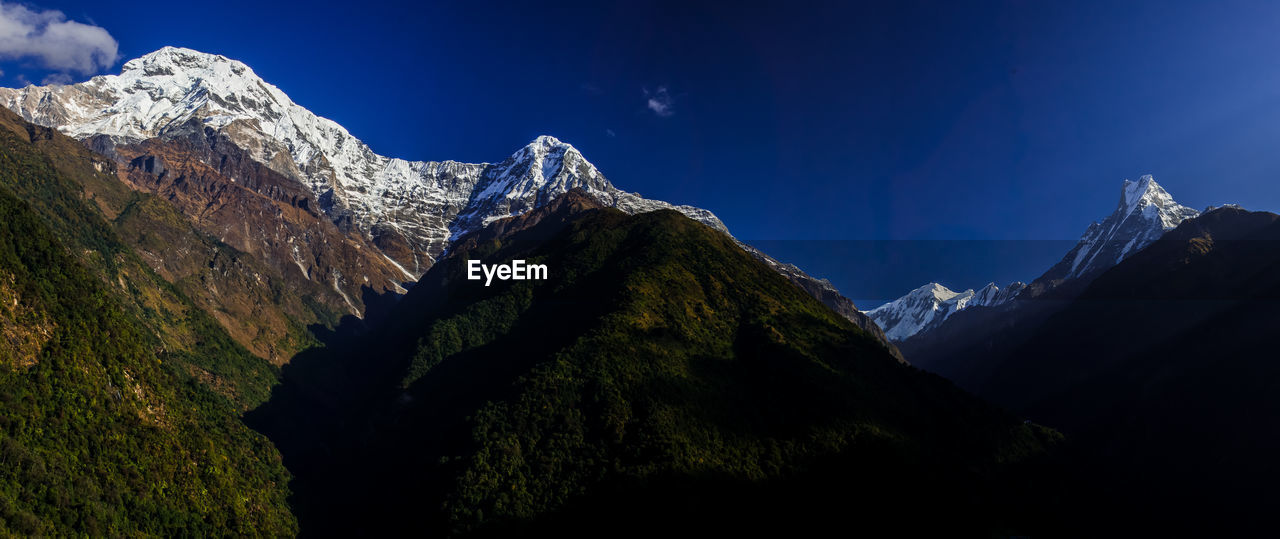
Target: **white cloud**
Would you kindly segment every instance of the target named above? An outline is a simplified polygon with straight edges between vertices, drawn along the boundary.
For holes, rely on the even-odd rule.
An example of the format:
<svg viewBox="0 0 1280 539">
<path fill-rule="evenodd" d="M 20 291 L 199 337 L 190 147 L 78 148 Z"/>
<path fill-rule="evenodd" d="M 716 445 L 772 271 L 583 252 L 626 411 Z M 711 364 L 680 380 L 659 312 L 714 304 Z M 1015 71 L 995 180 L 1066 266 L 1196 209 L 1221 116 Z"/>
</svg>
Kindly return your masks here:
<svg viewBox="0 0 1280 539">
<path fill-rule="evenodd" d="M 89 75 L 114 64 L 118 59 L 118 43 L 104 28 L 67 20 L 61 11 L 54 10 L 34 11 L 20 4 L 0 2 L 0 58 L 9 59 L 31 58 L 37 60 L 40 66 L 51 70 Z"/>
<path fill-rule="evenodd" d="M 674 100 L 665 86 L 659 86 L 655 91 L 651 92 L 647 89 L 644 89 L 644 93 L 647 99 L 647 108 L 651 110 L 660 117 L 670 117 L 675 113 L 672 109 Z"/>
<path fill-rule="evenodd" d="M 616 132 L 611 129 L 605 129 L 605 132 L 609 137 L 613 138 L 617 136 Z"/>
</svg>

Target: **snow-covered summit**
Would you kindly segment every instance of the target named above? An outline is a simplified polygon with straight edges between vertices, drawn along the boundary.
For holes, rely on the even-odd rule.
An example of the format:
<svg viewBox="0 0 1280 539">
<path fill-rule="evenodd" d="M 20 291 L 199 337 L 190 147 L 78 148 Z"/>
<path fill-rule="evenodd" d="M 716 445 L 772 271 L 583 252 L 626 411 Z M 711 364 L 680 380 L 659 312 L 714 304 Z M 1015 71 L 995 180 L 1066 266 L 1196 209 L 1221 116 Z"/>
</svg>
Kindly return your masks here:
<svg viewBox="0 0 1280 539">
<path fill-rule="evenodd" d="M 997 306 L 1010 300 L 1025 288 L 1025 283 L 1015 282 L 1003 289 L 991 282 L 976 293 L 973 289 L 956 292 L 939 283 L 928 283 L 893 301 L 866 312 L 883 330 L 890 340 L 898 342 L 938 326 L 946 319 L 960 310 L 976 306 Z"/>
<path fill-rule="evenodd" d="M 1094 273 L 1115 265 L 1129 255 L 1143 248 L 1185 220 L 1198 216 L 1200 212 L 1177 203 L 1169 193 L 1156 182 L 1151 175 L 1142 175 L 1138 181 L 1125 180 L 1122 187 L 1120 200 L 1115 211 L 1103 221 L 1091 224 L 1076 246 L 1049 274 L 1055 279 L 1069 279 Z"/>
<path fill-rule="evenodd" d="M 30 86 L 20 89 L 4 89 L 3 98 L 7 106 L 35 123 L 53 124 L 67 134 L 81 138 L 92 135 L 103 135 L 136 140 L 157 136 L 193 118 L 198 118 L 215 127 L 223 127 L 236 119 L 260 121 L 266 131 L 278 134 L 294 105 L 283 92 L 259 78 L 247 65 L 225 57 L 177 47 L 167 47 L 125 63 L 120 74 L 97 76 L 83 83 L 70 85 Z M 335 127 L 348 136 L 336 123 L 325 121 L 327 127 Z"/>
<path fill-rule="evenodd" d="M 1140 211 L 1145 219 L 1154 221 L 1158 220 L 1164 229 L 1171 229 L 1177 226 L 1180 222 L 1197 214 L 1194 210 L 1178 204 L 1168 192 L 1155 182 L 1153 176 L 1148 174 L 1141 176 L 1137 182 L 1124 180 L 1124 195 L 1121 209 L 1127 216 Z"/>
<path fill-rule="evenodd" d="M 460 213 L 453 229 L 455 237 L 497 219 L 522 213 L 545 203 L 572 188 L 582 188 L 604 203 L 632 213 L 668 208 L 674 209 L 726 233 L 727 229 L 711 212 L 690 206 L 676 206 L 665 202 L 641 198 L 638 194 L 623 191 L 613 186 L 594 165 L 587 161 L 576 148 L 551 136 L 543 134 L 505 160 L 486 169 L 472 192 L 467 209 Z"/>
</svg>

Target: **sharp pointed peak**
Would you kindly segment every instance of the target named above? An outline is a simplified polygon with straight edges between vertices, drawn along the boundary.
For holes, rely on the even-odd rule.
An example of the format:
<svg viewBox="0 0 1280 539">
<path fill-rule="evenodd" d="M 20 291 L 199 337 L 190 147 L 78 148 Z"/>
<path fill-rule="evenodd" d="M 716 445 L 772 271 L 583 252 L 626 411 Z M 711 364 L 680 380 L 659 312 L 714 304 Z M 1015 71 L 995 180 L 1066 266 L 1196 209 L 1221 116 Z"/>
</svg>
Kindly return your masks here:
<svg viewBox="0 0 1280 539">
<path fill-rule="evenodd" d="M 1154 176 L 1151 174 L 1144 174 L 1140 175 L 1138 180 L 1130 180 L 1126 178 L 1123 182 L 1125 186 L 1134 185 L 1144 185 L 1152 183 L 1155 183 Z"/>
<path fill-rule="evenodd" d="M 1001 288 L 995 283 L 987 283 L 987 286 L 978 289 L 978 291 L 974 294 L 986 294 L 997 293 L 1001 291 Z"/>
<path fill-rule="evenodd" d="M 1126 215 L 1130 214 L 1137 208 L 1148 205 L 1152 205 L 1162 208 L 1176 208 L 1181 206 L 1173 198 L 1171 194 L 1155 181 L 1153 175 L 1147 174 L 1141 176 L 1138 181 L 1124 180 L 1120 200 L 1117 211 Z"/>
<path fill-rule="evenodd" d="M 1122 191 L 1124 200 L 1128 202 L 1133 202 L 1139 199 L 1143 195 L 1151 191 L 1164 191 L 1162 187 L 1156 182 L 1151 174 L 1146 174 L 1139 177 L 1137 181 L 1125 179 L 1123 183 L 1123 187 Z"/>
</svg>

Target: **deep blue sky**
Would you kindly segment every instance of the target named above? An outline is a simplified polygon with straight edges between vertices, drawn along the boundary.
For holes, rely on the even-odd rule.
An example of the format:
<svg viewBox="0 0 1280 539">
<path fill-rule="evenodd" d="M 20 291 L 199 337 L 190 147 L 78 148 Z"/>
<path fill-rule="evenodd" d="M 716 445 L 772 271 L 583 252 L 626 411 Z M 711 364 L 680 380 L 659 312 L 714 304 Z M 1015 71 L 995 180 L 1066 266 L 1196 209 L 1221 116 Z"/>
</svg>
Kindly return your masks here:
<svg viewBox="0 0 1280 539">
<path fill-rule="evenodd" d="M 498 161 L 540 133 L 571 141 L 618 186 L 650 197 L 713 209 L 738 237 L 749 240 L 932 239 L 1073 239 L 1115 207 L 1122 179 L 1150 173 L 1180 201 L 1197 208 L 1229 201 L 1274 212 L 1280 203 L 1280 2 L 940 2 L 713 4 L 673 3 L 453 3 L 429 6 L 341 2 L 287 6 L 264 2 L 93 2 L 37 2 L 31 7 L 62 10 L 71 19 L 101 26 L 118 40 L 123 61 L 168 44 L 240 58 L 302 105 L 343 125 L 382 154 L 414 159 Z M 951 255 L 905 280 L 936 279 L 960 288 L 984 284 L 948 275 L 949 267 L 1005 263 Z M 28 61 L 3 61 L 3 83 L 39 76 Z M 663 117 L 645 105 L 662 87 L 672 102 Z M 826 273 L 852 297 L 858 284 L 837 268 Z M 1029 268 L 1017 276 L 1028 281 L 1040 272 Z"/>
</svg>

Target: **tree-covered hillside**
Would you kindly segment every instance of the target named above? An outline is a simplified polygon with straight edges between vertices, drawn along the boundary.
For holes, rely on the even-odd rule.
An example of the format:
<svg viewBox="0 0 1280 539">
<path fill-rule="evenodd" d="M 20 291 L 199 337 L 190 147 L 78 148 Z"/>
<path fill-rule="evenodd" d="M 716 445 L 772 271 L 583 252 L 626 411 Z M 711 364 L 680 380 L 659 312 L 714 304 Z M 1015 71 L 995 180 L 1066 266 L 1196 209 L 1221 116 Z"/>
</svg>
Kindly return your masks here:
<svg viewBox="0 0 1280 539">
<path fill-rule="evenodd" d="M 264 399 L 275 378 L 272 367 L 235 344 L 211 318 L 152 272 L 116 236 L 100 211 L 82 196 L 83 188 L 57 170 L 55 159 L 12 125 L 0 130 L 0 322 L 0 487 L 0 533 L 24 535 L 276 535 L 294 533 L 297 524 L 285 501 L 288 476 L 270 442 L 241 424 L 238 411 Z"/>
<path fill-rule="evenodd" d="M 303 530 L 427 530 L 452 533 L 545 530 L 609 535 L 669 531 L 771 529 L 797 531 L 840 523 L 864 530 L 1003 532 L 1023 529 L 1039 503 L 1011 478 L 1022 472 L 1031 478 L 1058 435 L 1000 412 L 940 379 L 899 362 L 871 337 L 756 260 L 722 234 L 669 210 L 632 216 L 563 199 L 523 225 L 465 240 L 425 276 L 390 316 L 392 324 L 366 335 L 335 336 L 329 347 L 286 366 L 285 385 L 251 419 L 278 442 L 297 477 Z M 467 281 L 465 263 L 474 258 L 490 264 L 520 259 L 550 267 L 547 281 Z M 319 410 L 333 422 L 315 422 Z"/>
</svg>

